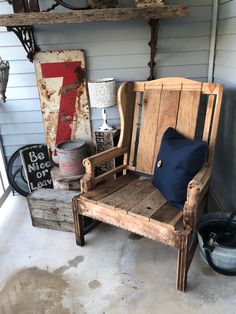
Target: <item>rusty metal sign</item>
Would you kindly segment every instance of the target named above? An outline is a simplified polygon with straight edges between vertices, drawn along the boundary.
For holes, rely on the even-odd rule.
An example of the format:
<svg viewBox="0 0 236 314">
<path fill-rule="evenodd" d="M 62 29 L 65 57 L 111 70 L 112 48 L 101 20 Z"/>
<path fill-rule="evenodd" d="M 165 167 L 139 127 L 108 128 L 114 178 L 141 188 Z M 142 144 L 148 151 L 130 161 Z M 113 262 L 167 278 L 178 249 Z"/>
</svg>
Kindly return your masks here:
<svg viewBox="0 0 236 314">
<path fill-rule="evenodd" d="M 41 105 L 41 108 L 47 144 L 49 152 L 52 157 L 53 161 L 58 162 L 55 148 L 57 144 L 63 141 L 68 140 L 80 139 L 88 143 L 92 141 L 90 120 L 90 116 L 87 91 L 85 75 L 85 60 L 83 50 L 73 50 L 71 51 L 60 51 L 38 52 L 35 56 L 34 61 Z"/>
</svg>

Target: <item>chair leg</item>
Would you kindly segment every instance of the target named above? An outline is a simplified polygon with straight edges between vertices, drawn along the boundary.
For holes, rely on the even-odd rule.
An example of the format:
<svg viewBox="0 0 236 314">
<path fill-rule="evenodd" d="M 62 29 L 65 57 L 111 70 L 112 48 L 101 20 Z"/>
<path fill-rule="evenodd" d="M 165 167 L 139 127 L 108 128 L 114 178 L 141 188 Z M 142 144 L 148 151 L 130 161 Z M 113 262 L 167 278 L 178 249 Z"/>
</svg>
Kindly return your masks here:
<svg viewBox="0 0 236 314">
<path fill-rule="evenodd" d="M 84 226 L 83 217 L 82 215 L 78 213 L 77 205 L 76 201 L 73 201 L 73 210 L 74 224 L 75 230 L 76 244 L 80 246 L 83 246 L 85 244 L 84 235 Z"/>
<path fill-rule="evenodd" d="M 78 218 L 77 230 L 76 235 L 76 244 L 82 247 L 82 245 L 83 247 L 85 243 L 84 234 L 84 225 L 83 216 L 79 214 L 77 214 Z"/>
<path fill-rule="evenodd" d="M 177 290 L 184 292 L 186 288 L 187 281 L 188 265 L 188 259 L 187 261 L 188 253 L 188 237 L 186 236 L 181 236 L 181 246 L 179 250 L 178 251 L 177 270 L 176 287 Z"/>
</svg>

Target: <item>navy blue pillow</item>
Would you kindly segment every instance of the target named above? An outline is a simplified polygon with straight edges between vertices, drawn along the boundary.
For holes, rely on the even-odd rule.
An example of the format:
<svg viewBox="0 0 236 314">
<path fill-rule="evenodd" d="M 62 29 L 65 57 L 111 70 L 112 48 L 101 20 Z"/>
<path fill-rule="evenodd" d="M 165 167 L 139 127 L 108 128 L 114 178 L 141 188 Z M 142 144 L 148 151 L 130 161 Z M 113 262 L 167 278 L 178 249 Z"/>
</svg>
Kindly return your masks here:
<svg viewBox="0 0 236 314">
<path fill-rule="evenodd" d="M 168 128 L 165 132 L 163 136 L 159 152 L 156 161 L 153 179 L 153 185 L 158 188 L 168 201 L 176 207 L 179 208 L 183 208 L 184 202 L 186 201 L 187 187 L 189 182 L 201 168 L 206 160 L 207 148 L 207 143 L 199 140 L 194 141 L 187 139 L 172 128 Z"/>
</svg>

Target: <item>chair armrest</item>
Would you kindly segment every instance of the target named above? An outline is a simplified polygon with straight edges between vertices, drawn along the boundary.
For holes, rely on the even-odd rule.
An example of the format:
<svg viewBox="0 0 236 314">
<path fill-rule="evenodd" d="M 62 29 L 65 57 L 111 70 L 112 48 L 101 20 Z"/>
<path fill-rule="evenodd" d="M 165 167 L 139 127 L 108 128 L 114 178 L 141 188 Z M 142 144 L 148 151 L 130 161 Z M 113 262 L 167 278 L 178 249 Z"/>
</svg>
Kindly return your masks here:
<svg viewBox="0 0 236 314">
<path fill-rule="evenodd" d="M 126 169 L 127 165 L 125 163 L 125 157 L 124 160 L 123 165 L 114 168 L 96 177 L 94 173 L 95 167 L 99 165 L 109 161 L 115 158 L 123 155 L 127 153 L 128 153 L 128 147 L 126 146 L 124 147 L 115 147 L 94 155 L 83 160 L 83 164 L 85 168 L 85 174 L 83 178 L 81 180 L 81 190 L 82 192 L 86 192 L 91 189 L 94 185 L 100 182 L 105 178 L 111 175 Z"/>
<path fill-rule="evenodd" d="M 83 164 L 86 170 L 86 174 L 88 175 L 92 175 L 91 170 L 91 168 L 93 168 L 98 165 L 111 160 L 128 152 L 128 147 L 126 146 L 127 147 L 122 147 L 120 148 L 116 147 L 112 148 L 100 153 L 94 155 L 83 160 Z"/>
<path fill-rule="evenodd" d="M 187 203 L 193 205 L 200 202 L 205 193 L 209 183 L 211 171 L 211 167 L 207 164 L 205 164 L 201 169 L 188 184 L 187 193 Z"/>
<path fill-rule="evenodd" d="M 196 224 L 196 221 L 197 211 L 201 201 L 206 193 L 208 189 L 211 171 L 211 167 L 209 164 L 205 164 L 201 169 L 188 184 L 187 193 L 187 199 L 185 203 L 183 211 L 183 215 L 184 227 L 188 229 L 189 227 L 194 228 Z"/>
</svg>

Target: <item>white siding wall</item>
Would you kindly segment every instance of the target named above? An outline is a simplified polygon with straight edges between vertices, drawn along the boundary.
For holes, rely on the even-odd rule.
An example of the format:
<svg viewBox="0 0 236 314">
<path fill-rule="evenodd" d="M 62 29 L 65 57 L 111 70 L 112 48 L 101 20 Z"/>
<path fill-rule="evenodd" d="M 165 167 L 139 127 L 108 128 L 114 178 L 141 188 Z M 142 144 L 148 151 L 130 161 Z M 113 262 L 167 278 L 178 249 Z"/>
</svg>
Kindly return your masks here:
<svg viewBox="0 0 236 314">
<path fill-rule="evenodd" d="M 220 126 L 213 178 L 212 183 L 212 189 L 216 197 L 224 208 L 229 211 L 236 210 L 235 195 L 236 169 L 236 130 L 235 126 L 236 116 L 236 0 L 221 0 L 220 3 L 216 50 L 215 71 L 214 75 L 215 81 L 223 83 L 225 86 L 223 105 L 221 117 Z"/>
<path fill-rule="evenodd" d="M 42 50 L 71 49 L 85 49 L 87 65 L 88 78 L 92 79 L 104 77 L 115 77 L 117 81 L 134 80 L 145 80 L 148 76 L 149 47 L 148 42 L 150 38 L 150 30 L 146 22 L 142 21 L 135 22 L 103 23 L 91 24 L 44 26 L 36 27 L 36 34 L 37 42 Z M 10 77 L 7 92 L 7 102 L 0 106 L 0 125 L 5 153 L 8 158 L 20 146 L 31 143 L 45 142 L 38 95 L 33 65 L 25 58 L 25 53 L 18 40 L 13 33 L 7 32 L 5 28 L 0 27 L 0 56 L 10 61 Z M 157 77 L 172 76 L 182 76 L 200 80 L 207 80 L 212 12 L 212 0 L 168 0 L 166 4 L 186 4 L 190 6 L 190 13 L 188 17 L 162 21 L 159 35 L 156 73 Z M 100 111 L 94 109 L 91 114 L 93 129 L 100 125 Z M 109 111 L 109 119 L 112 124 L 119 124 L 117 109 L 112 107 Z M 0 0 L 0 13 L 11 13 L 12 9 L 7 1 Z M 128 2 L 123 0 L 123 4 Z"/>
</svg>

